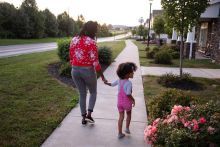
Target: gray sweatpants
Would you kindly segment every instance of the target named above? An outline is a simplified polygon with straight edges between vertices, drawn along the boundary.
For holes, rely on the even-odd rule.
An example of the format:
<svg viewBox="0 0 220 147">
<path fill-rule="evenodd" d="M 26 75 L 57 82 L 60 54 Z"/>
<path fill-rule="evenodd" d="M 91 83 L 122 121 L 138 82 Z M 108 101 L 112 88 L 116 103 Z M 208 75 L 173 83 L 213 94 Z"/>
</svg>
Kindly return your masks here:
<svg viewBox="0 0 220 147">
<path fill-rule="evenodd" d="M 80 95 L 79 104 L 80 102 L 81 115 L 84 116 L 85 116 L 87 111 L 86 110 L 86 105 L 87 89 L 87 87 L 90 93 L 89 103 L 88 110 L 88 111 L 93 112 L 93 109 L 96 101 L 97 91 L 97 79 L 95 69 L 92 67 L 77 67 L 73 66 L 72 69 L 71 73 L 72 77 L 73 80 L 78 89 Z"/>
</svg>

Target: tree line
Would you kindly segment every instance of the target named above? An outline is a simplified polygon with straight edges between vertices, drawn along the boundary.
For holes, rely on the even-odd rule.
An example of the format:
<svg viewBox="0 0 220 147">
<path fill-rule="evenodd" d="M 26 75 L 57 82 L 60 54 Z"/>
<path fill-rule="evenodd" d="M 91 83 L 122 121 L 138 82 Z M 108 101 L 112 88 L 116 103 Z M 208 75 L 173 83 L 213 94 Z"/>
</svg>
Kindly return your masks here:
<svg viewBox="0 0 220 147">
<path fill-rule="evenodd" d="M 75 20 L 69 16 L 69 14 L 65 11 L 57 16 L 57 17 L 47 9 L 40 11 L 37 6 L 36 0 L 24 0 L 19 8 L 15 8 L 14 5 L 10 4 L 6 2 L 0 2 L 0 38 L 22 38 L 26 39 L 33 38 L 58 37 L 70 37 L 75 35 L 79 33 L 80 29 L 85 22 L 83 15 L 78 16 L 77 20 Z M 109 28 L 106 24 L 100 25 L 99 23 L 99 29 L 98 36 L 101 37 L 112 36 L 112 33 L 109 32 Z"/>
</svg>

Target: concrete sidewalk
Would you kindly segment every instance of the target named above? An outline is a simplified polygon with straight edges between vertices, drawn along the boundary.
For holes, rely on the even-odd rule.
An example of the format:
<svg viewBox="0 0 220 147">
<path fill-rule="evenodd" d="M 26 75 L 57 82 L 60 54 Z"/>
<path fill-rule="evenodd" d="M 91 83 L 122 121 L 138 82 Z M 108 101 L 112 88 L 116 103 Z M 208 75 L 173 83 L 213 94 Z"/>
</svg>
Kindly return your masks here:
<svg viewBox="0 0 220 147">
<path fill-rule="evenodd" d="M 185 73 L 189 73 L 194 77 L 211 78 L 211 79 L 220 78 L 220 69 L 210 69 L 194 68 L 183 68 L 183 72 Z M 178 74 L 178 76 L 180 71 L 179 68 L 165 67 L 141 67 L 142 75 L 152 75 L 159 76 L 163 74 L 169 73 Z"/>
<path fill-rule="evenodd" d="M 116 59 L 116 61 L 108 67 L 104 73 L 107 79 L 111 82 L 117 79 L 116 71 L 118 64 L 128 61 L 134 62 L 137 64 L 138 68 L 134 75 L 134 79 L 132 79 L 133 87 L 133 94 L 136 101 L 136 105 L 133 109 L 132 114 L 132 120 L 130 128 L 131 134 L 126 136 L 122 139 L 117 139 L 117 122 L 118 118 L 117 103 L 117 87 L 111 87 L 104 85 L 100 78 L 98 81 L 98 91 L 96 104 L 94 110 L 93 116 L 95 120 L 95 125 L 82 126 L 79 106 L 73 109 L 65 118 L 60 125 L 54 131 L 42 145 L 44 147 L 140 147 L 151 146 L 146 144 L 144 140 L 144 136 L 143 132 L 147 124 L 147 118 L 145 102 L 144 97 L 143 86 L 141 74 L 138 51 L 137 47 L 130 41 L 126 41 L 126 47 L 120 54 Z M 122 127 L 125 128 L 125 121 Z"/>
</svg>

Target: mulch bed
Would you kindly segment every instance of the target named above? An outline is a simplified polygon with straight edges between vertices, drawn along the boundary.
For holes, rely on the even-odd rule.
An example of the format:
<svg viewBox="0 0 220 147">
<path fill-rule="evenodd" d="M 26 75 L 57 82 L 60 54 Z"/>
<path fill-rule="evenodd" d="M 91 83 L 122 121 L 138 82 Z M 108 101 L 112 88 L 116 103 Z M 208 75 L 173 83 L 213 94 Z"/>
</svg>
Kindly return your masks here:
<svg viewBox="0 0 220 147">
<path fill-rule="evenodd" d="M 167 83 L 163 86 L 171 88 L 175 88 L 183 90 L 188 90 L 199 91 L 204 89 L 204 85 L 203 84 L 192 81 L 180 81 L 176 82 L 173 82 Z"/>
<path fill-rule="evenodd" d="M 48 65 L 48 72 L 49 74 L 60 82 L 64 84 L 72 87 L 76 87 L 71 77 L 63 76 L 59 74 L 59 70 L 61 66 L 61 63 L 59 62 L 55 63 L 53 63 Z M 101 64 L 102 69 L 103 73 L 107 68 L 109 65 L 107 65 Z"/>
<path fill-rule="evenodd" d="M 61 63 L 59 62 L 55 63 L 53 63 L 48 65 L 48 73 L 53 77 L 62 83 L 63 83 L 69 86 L 76 87 L 71 77 L 62 76 L 59 74 L 59 70 L 61 66 Z"/>
</svg>

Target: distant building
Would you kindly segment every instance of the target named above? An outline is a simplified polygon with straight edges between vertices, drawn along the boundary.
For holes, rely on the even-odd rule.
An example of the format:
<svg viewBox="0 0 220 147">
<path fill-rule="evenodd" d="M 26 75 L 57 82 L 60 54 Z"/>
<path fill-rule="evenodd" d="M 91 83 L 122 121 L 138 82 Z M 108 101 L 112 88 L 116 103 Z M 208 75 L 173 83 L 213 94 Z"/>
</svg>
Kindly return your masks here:
<svg viewBox="0 0 220 147">
<path fill-rule="evenodd" d="M 153 10 L 151 14 L 150 27 L 152 30 L 153 26 L 153 22 L 156 16 L 163 14 L 164 10 Z M 149 19 L 147 19 L 145 23 L 144 23 L 146 28 L 149 28 Z"/>
<path fill-rule="evenodd" d="M 210 6 L 208 7 L 204 13 L 202 13 L 200 18 L 196 33 L 196 39 L 198 43 L 198 50 L 202 52 L 207 55 L 210 55 L 211 58 L 217 62 L 220 63 L 220 0 L 211 0 L 210 2 Z"/>
<path fill-rule="evenodd" d="M 164 10 L 153 10 L 151 14 L 151 20 L 149 19 L 148 18 L 144 24 L 144 25 L 148 30 L 149 28 L 149 20 L 150 22 L 150 35 L 149 33 L 150 37 L 151 37 L 155 38 L 152 36 L 155 36 L 155 33 L 153 29 L 153 22 L 156 16 L 161 15 L 163 14 Z M 164 35 L 166 35 L 165 33 Z"/>
<path fill-rule="evenodd" d="M 152 29 L 153 27 L 153 23 L 156 16 L 161 15 L 164 13 L 164 10 L 153 10 L 151 17 L 150 26 Z"/>
</svg>

